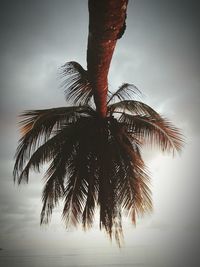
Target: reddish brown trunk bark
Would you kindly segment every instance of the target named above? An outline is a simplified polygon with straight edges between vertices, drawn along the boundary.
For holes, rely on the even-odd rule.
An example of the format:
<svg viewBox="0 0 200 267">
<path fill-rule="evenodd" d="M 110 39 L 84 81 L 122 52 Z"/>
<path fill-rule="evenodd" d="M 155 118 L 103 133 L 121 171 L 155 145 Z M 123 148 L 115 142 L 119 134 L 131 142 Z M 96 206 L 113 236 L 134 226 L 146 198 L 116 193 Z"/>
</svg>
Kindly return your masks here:
<svg viewBox="0 0 200 267">
<path fill-rule="evenodd" d="M 88 38 L 87 61 L 87 67 L 89 76 L 94 92 L 94 99 L 96 107 L 98 114 L 102 117 L 106 117 L 107 109 L 108 76 L 110 64 L 115 47 L 117 39 L 121 37 L 125 29 L 125 24 L 126 12 L 128 0 L 89 0 L 89 33 Z"/>
</svg>

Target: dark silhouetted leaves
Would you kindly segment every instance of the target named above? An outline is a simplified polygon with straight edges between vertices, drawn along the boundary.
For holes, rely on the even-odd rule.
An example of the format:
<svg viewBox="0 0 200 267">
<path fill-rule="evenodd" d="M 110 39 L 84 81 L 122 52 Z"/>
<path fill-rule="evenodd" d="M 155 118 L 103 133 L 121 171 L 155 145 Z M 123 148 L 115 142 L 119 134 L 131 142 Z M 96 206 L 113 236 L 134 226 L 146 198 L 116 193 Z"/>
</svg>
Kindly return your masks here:
<svg viewBox="0 0 200 267">
<path fill-rule="evenodd" d="M 87 105 L 92 95 L 92 91 L 87 78 L 87 73 L 77 62 L 71 62 L 63 66 L 63 75 L 69 75 L 65 83 L 67 89 L 66 94 L 68 100 L 73 99 L 77 106 L 56 108 L 44 110 L 37 110 L 27 111 L 22 114 L 20 123 L 22 135 L 16 153 L 16 160 L 14 168 L 14 179 L 20 183 L 28 180 L 30 170 L 39 171 L 42 164 L 49 163 L 49 167 L 45 175 L 45 183 L 42 195 L 43 206 L 41 214 L 41 223 L 48 223 L 54 207 L 59 204 L 59 200 L 64 201 L 63 216 L 66 226 L 82 224 L 84 230 L 93 226 L 95 210 L 99 208 L 100 216 L 99 226 L 104 229 L 110 238 L 114 237 L 119 245 L 123 237 L 122 224 L 122 213 L 128 214 L 135 225 L 138 215 L 151 211 L 152 207 L 151 192 L 149 186 L 149 179 L 145 165 L 142 159 L 140 151 L 143 144 L 156 144 L 164 151 L 171 152 L 180 151 L 182 146 L 182 137 L 179 130 L 150 107 L 142 102 L 130 99 L 132 94 L 136 95 L 140 92 L 134 85 L 124 84 L 114 94 L 110 94 L 107 118 L 101 119 L 94 109 Z M 117 97 L 121 102 L 113 103 Z"/>
</svg>

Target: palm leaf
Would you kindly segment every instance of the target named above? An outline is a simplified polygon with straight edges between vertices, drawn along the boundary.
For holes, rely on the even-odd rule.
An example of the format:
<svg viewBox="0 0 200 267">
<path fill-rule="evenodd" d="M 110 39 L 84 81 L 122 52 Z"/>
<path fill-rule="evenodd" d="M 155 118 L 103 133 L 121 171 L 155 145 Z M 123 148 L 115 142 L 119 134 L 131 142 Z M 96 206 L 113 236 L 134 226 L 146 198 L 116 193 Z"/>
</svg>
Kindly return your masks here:
<svg viewBox="0 0 200 267">
<path fill-rule="evenodd" d="M 66 147 L 67 141 L 69 145 L 66 150 L 70 150 L 71 144 L 73 140 L 74 130 L 76 129 L 70 125 L 66 125 L 62 130 L 56 131 L 55 135 L 45 143 L 38 148 L 33 154 L 30 158 L 26 166 L 21 173 L 18 178 L 18 184 L 19 184 L 23 181 L 29 182 L 28 181 L 29 171 L 32 169 L 36 171 L 40 171 L 40 165 L 42 165 L 48 162 L 54 158 L 57 153 L 62 147 Z M 66 156 L 66 151 L 65 154 Z"/>
<path fill-rule="evenodd" d="M 143 115 L 151 116 L 155 117 L 159 117 L 159 114 L 149 106 L 146 104 L 142 102 L 133 100 L 125 100 L 109 105 L 108 108 L 108 113 L 112 114 L 120 112 L 128 112 L 132 114 Z"/>
<path fill-rule="evenodd" d="M 120 135 L 118 134 L 115 135 L 115 147 L 118 148 L 115 154 L 118 154 L 118 158 L 117 163 L 119 167 L 117 173 L 118 179 L 117 192 L 117 196 L 118 200 L 121 204 L 122 208 L 125 208 L 130 214 L 131 212 L 132 220 L 135 224 L 136 214 L 139 215 L 151 210 L 152 206 L 151 198 L 151 194 L 150 190 L 148 186 L 149 182 L 149 178 L 146 173 L 146 169 L 141 157 L 140 151 L 136 142 L 132 143 L 130 136 L 125 132 L 120 130 L 122 125 L 118 124 L 120 131 Z"/>
<path fill-rule="evenodd" d="M 65 90 L 66 101 L 72 100 L 74 104 L 81 104 L 83 105 L 88 104 L 93 94 L 91 85 L 90 84 L 87 71 L 83 69 L 81 65 L 78 63 L 73 61 L 65 64 L 61 67 L 61 77 L 63 81 L 62 81 L 61 85 Z"/>
<path fill-rule="evenodd" d="M 46 181 L 47 179 L 45 186 L 43 190 L 42 197 L 43 205 L 41 213 L 41 224 L 48 223 L 52 213 L 53 208 L 57 205 L 59 200 L 63 197 L 64 189 L 64 178 L 66 174 L 66 160 L 64 156 L 63 151 L 59 153 L 58 152 L 48 169 L 46 173 Z"/>
<path fill-rule="evenodd" d="M 57 135 L 55 138 L 58 137 L 59 141 L 59 145 L 57 147 L 57 153 L 54 152 L 54 158 L 49 168 L 46 173 L 47 181 L 43 193 L 43 208 L 41 214 L 41 223 L 47 223 L 49 220 L 50 215 L 51 217 L 52 210 L 57 203 L 59 199 L 64 197 L 64 195 L 67 190 L 64 183 L 64 179 L 67 179 L 68 184 L 70 180 L 70 175 L 72 171 L 71 169 L 75 169 L 80 170 L 78 165 L 74 167 L 75 163 L 73 161 L 74 156 L 77 154 L 76 150 L 78 137 L 80 133 L 79 128 L 79 121 L 72 126 L 66 127 L 58 134 L 62 136 L 61 137 Z M 58 187 L 58 191 L 56 191 L 56 186 Z"/>
<path fill-rule="evenodd" d="M 26 161 L 38 147 L 49 140 L 56 130 L 59 130 L 67 124 L 76 122 L 78 118 L 80 118 L 81 114 L 86 116 L 90 116 L 96 113 L 88 106 L 82 107 L 65 107 L 57 108 L 42 110 L 32 110 L 23 112 L 20 117 L 22 118 L 20 122 L 22 137 L 19 141 L 19 144 L 15 156 L 16 159 L 13 174 L 14 178 L 19 177 L 19 173 L 22 171 Z"/>
<path fill-rule="evenodd" d="M 82 214 L 82 222 L 84 230 L 85 230 L 92 227 L 93 223 L 95 210 L 97 202 L 98 188 L 98 178 L 97 180 L 98 174 L 98 168 L 97 164 L 96 157 L 95 153 L 88 153 L 88 167 L 87 184 L 88 182 L 86 197 L 85 205 Z"/>
<path fill-rule="evenodd" d="M 141 93 L 139 89 L 134 85 L 132 84 L 125 83 L 121 85 L 116 92 L 115 92 L 109 96 L 109 101 L 108 99 L 107 105 L 116 98 L 117 98 L 121 101 L 125 100 L 126 99 L 130 99 L 134 96 L 132 95 L 140 95 Z"/>
<path fill-rule="evenodd" d="M 84 156 L 80 153 L 77 153 L 76 150 L 72 153 L 71 161 L 68 167 L 68 174 L 69 172 L 67 184 L 65 188 L 64 198 L 63 219 L 65 220 L 66 226 L 73 225 L 75 226 L 82 221 L 82 215 L 86 200 L 87 190 L 88 185 L 87 182 L 87 176 L 84 175 L 87 174 L 87 166 L 86 159 L 81 156 Z"/>
<path fill-rule="evenodd" d="M 129 133 L 135 136 L 136 138 L 144 143 L 149 143 L 153 145 L 157 145 L 164 151 L 173 152 L 177 151 L 180 152 L 183 142 L 183 138 L 178 128 L 175 127 L 166 119 L 156 115 L 156 117 L 146 116 L 132 115 L 123 113 L 119 119 L 119 121 L 125 124 Z"/>
</svg>

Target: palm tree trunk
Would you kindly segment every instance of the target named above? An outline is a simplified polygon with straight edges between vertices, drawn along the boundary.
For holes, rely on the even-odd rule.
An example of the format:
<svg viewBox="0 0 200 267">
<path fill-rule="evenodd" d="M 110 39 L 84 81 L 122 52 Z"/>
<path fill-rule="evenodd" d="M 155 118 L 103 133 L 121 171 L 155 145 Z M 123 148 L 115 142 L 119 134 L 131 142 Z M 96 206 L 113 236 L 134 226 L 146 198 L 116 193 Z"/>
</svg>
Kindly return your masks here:
<svg viewBox="0 0 200 267">
<path fill-rule="evenodd" d="M 126 10 L 127 8 L 128 0 L 89 0 L 89 32 L 88 37 L 87 60 L 87 67 L 90 81 L 92 85 L 94 92 L 94 99 L 97 111 L 100 117 L 106 117 L 107 109 L 108 75 L 110 64 L 117 40 L 122 36 L 125 29 Z"/>
</svg>

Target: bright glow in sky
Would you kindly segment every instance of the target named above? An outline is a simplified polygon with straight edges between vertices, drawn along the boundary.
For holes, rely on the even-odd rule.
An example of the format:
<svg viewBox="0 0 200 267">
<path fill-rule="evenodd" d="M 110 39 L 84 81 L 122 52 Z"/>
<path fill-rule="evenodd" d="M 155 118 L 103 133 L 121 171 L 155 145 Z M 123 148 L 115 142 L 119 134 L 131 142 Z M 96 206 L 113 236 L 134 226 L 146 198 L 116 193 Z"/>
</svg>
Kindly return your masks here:
<svg viewBox="0 0 200 267">
<path fill-rule="evenodd" d="M 200 130 L 199 117 L 200 113 L 199 66 L 199 6 L 198 1 L 172 0 L 141 0 L 129 1 L 126 33 L 117 44 L 111 66 L 109 80 L 111 90 L 124 82 L 133 83 L 145 94 L 143 101 L 168 118 L 181 129 L 186 137 L 186 145 L 181 155 L 173 158 L 156 150 L 144 149 L 144 156 L 152 178 L 152 187 L 154 206 L 154 213 L 139 219 L 136 229 L 125 219 L 125 243 L 121 251 L 105 237 L 104 233 L 99 231 L 98 224 L 88 233 L 72 229 L 66 231 L 60 219 L 61 206 L 54 213 L 50 226 L 40 228 L 39 221 L 41 205 L 42 175 L 36 174 L 31 175 L 29 184 L 21 187 L 14 186 L 12 180 L 13 158 L 19 136 L 17 128 L 17 114 L 26 109 L 37 109 L 62 106 L 66 105 L 63 93 L 58 87 L 57 73 L 58 67 L 68 61 L 75 60 L 85 67 L 88 27 L 87 1 L 25 1 L 2 1 L 0 19 L 1 27 L 1 62 L 0 82 L 1 94 L 0 116 L 1 130 L 1 147 L 0 151 L 1 163 L 0 196 L 0 246 L 6 250 L 1 252 L 0 259 L 5 267 L 13 265 L 12 258 L 17 266 L 76 266 L 100 264 L 117 266 L 140 266 L 156 266 L 177 267 L 179 263 L 183 266 L 193 266 L 192 261 L 196 264 L 198 255 L 195 250 L 199 245 L 199 190 L 200 186 L 198 169 L 200 145 Z M 54 255 L 54 258 L 36 256 L 31 258 L 32 254 L 37 255 Z M 22 251 L 19 258 L 13 257 L 18 250 Z M 25 250 L 30 260 L 24 261 Z"/>
</svg>

